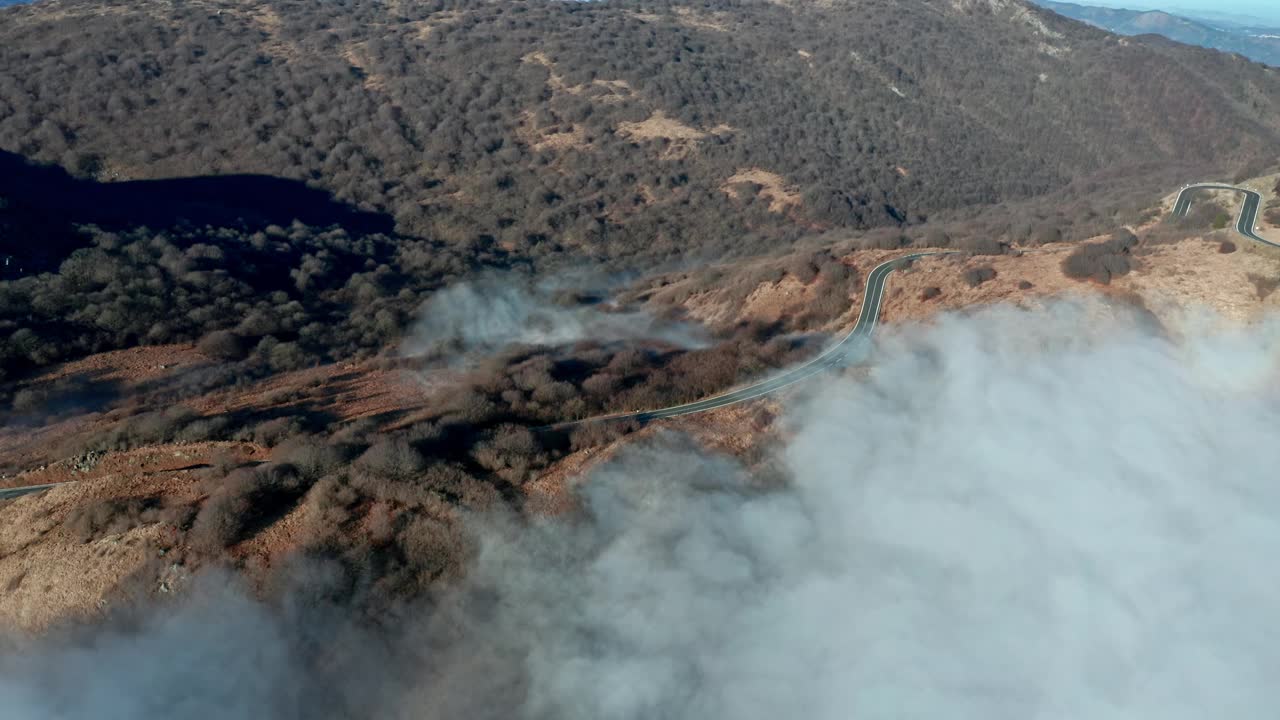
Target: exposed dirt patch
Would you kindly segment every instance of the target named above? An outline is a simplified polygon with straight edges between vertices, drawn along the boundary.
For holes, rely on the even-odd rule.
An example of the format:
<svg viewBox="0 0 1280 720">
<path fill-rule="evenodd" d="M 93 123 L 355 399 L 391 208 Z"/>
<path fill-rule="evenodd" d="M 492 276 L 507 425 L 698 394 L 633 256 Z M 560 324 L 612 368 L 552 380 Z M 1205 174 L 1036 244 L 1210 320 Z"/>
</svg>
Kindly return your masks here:
<svg viewBox="0 0 1280 720">
<path fill-rule="evenodd" d="M 801 195 L 798 189 L 787 184 L 782 176 L 760 168 L 749 168 L 738 172 L 726 179 L 719 189 L 737 200 L 743 199 L 739 191 L 735 186 L 740 183 L 751 183 L 759 186 L 758 195 L 769 201 L 769 210 L 778 214 L 801 205 Z"/>
<path fill-rule="evenodd" d="M 750 290 L 744 302 L 737 304 L 730 299 L 734 291 L 723 288 L 711 289 L 695 294 L 682 304 L 689 317 L 709 326 L 728 325 L 743 320 L 755 320 L 770 322 L 802 313 L 812 296 L 812 283 L 803 283 L 795 277 L 787 275 L 776 282 L 761 283 Z M 660 303 L 666 300 L 662 292 L 653 297 Z M 680 293 L 680 286 L 675 286 L 669 292 Z"/>
<path fill-rule="evenodd" d="M 1240 239 L 1233 233 L 1228 236 L 1238 247 L 1238 251 L 1227 254 L 1219 252 L 1219 242 L 1194 238 L 1176 243 L 1148 247 L 1139 266 L 1116 284 L 1143 296 L 1150 310 L 1174 323 L 1195 307 L 1210 307 L 1223 317 L 1243 322 L 1254 319 L 1262 312 L 1280 306 L 1280 296 L 1271 294 L 1262 300 L 1252 278 L 1280 278 L 1280 253 L 1260 251 L 1257 245 Z"/>
<path fill-rule="evenodd" d="M 535 51 L 522 56 L 522 62 L 541 65 L 547 69 L 549 74 L 547 85 L 552 91 L 590 97 L 594 101 L 608 104 L 621 102 L 635 94 L 633 89 L 627 81 L 619 79 L 594 79 L 587 83 L 572 85 L 566 82 L 563 77 L 557 70 L 555 62 L 543 51 Z"/>
<path fill-rule="evenodd" d="M 248 11 L 243 11 L 243 15 L 250 24 L 264 35 L 259 47 L 264 54 L 270 57 L 287 62 L 298 60 L 304 52 L 298 44 L 281 36 L 283 21 L 275 9 L 265 4 L 254 4 Z M 214 12 L 222 13 L 221 9 Z"/>
<path fill-rule="evenodd" d="M 649 118 L 638 122 L 623 122 L 618 125 L 615 131 L 618 135 L 635 141 L 658 142 L 663 144 L 660 158 L 667 160 L 678 160 L 689 156 L 696 147 L 699 141 L 708 137 L 710 133 L 694 128 L 666 115 L 662 110 L 655 110 Z M 722 128 L 728 126 L 716 126 Z"/>
<path fill-rule="evenodd" d="M 538 127 L 535 113 L 528 111 L 522 115 L 520 123 L 516 129 L 520 140 L 536 150 L 551 150 L 562 151 L 575 148 L 584 150 L 590 146 L 584 128 L 575 124 L 547 127 Z"/>
<path fill-rule="evenodd" d="M 1072 279 L 1063 274 L 1062 261 L 1081 245 L 1077 243 L 1050 244 L 1008 255 L 971 257 L 947 255 L 922 258 L 890 276 L 883 304 L 883 319 L 891 322 L 924 320 L 937 313 L 981 304 L 1010 303 L 1036 308 L 1048 298 L 1096 295 L 1144 305 L 1164 322 L 1176 324 L 1187 307 L 1209 307 L 1234 320 L 1247 321 L 1280 302 L 1280 293 L 1271 288 L 1280 284 L 1280 253 L 1272 254 L 1254 244 L 1233 240 L 1238 250 L 1224 254 L 1217 234 L 1207 239 L 1195 237 L 1174 243 L 1144 244 L 1134 250 L 1129 274 L 1115 277 L 1109 285 Z M 790 275 L 751 285 L 746 290 L 736 287 L 762 271 L 749 264 L 730 269 L 709 289 L 699 289 L 707 280 L 695 274 L 663 286 L 646 297 L 658 308 L 676 302 L 693 318 L 712 326 L 747 321 L 771 322 L 799 317 L 812 301 L 815 286 Z M 840 261 L 863 274 L 878 263 L 907 251 L 868 250 L 846 254 Z M 861 304 L 862 290 L 851 288 L 848 310 L 823 328 L 836 334 L 851 328 Z"/>
<path fill-rule="evenodd" d="M 38 494 L 0 502 L 0 521 L 7 531 L 0 535 L 0 580 L 13 588 L 0 596 L 0 624 L 36 631 L 56 620 L 99 613 L 124 590 L 131 578 L 143 583 L 137 590 L 165 593 L 188 575 L 186 569 L 166 558 L 165 548 L 172 539 L 173 527 L 162 523 L 151 523 L 85 542 L 67 525 L 71 512 L 103 500 L 160 497 L 187 504 L 199 498 L 199 468 L 190 466 L 191 462 L 228 452 L 247 462 L 265 458 L 264 450 L 247 444 L 205 444 L 151 448 L 118 455 L 100 463 L 103 473 Z"/>
<path fill-rule="evenodd" d="M 463 16 L 461 12 L 450 10 L 445 10 L 433 14 L 431 18 L 419 21 L 413 21 L 411 24 L 415 30 L 415 35 L 420 39 L 425 39 L 432 33 L 434 29 L 453 22 Z M 391 4 L 395 7 L 402 4 L 402 2 L 396 2 Z"/>
<path fill-rule="evenodd" d="M 699 140 L 706 137 L 707 133 L 682 123 L 678 120 L 669 117 L 661 110 L 656 110 L 650 117 L 645 120 L 637 122 L 625 122 L 618 124 L 617 133 L 626 137 L 639 140 L 657 140 L 686 141 Z"/>
<path fill-rule="evenodd" d="M 165 378 L 208 364 L 208 360 L 190 344 L 170 344 L 139 347 L 123 350 L 100 353 L 50 368 L 22 383 L 21 387 L 78 375 L 90 375 L 97 379 L 116 381 L 134 385 Z"/>
<path fill-rule="evenodd" d="M 323 413 L 340 422 L 366 418 L 374 420 L 379 427 L 394 428 L 411 421 L 414 412 L 425 407 L 434 389 L 456 377 L 451 371 L 441 370 L 426 375 L 413 371 L 381 368 L 369 363 L 338 363 L 273 376 L 245 387 L 211 393 L 186 404 L 202 414 L 211 415 L 267 407 L 283 413 L 293 409 L 299 412 Z"/>
<path fill-rule="evenodd" d="M 379 74 L 372 72 L 368 69 L 371 65 L 368 56 L 367 42 L 358 42 L 349 44 L 343 49 L 342 56 L 361 76 L 364 88 L 372 92 L 385 93 L 388 87 L 387 79 Z"/>
<path fill-rule="evenodd" d="M 893 273 L 886 286 L 883 314 L 884 319 L 893 321 L 922 320 L 940 311 L 961 309 L 968 306 L 1004 302 L 1031 304 L 1046 296 L 1090 292 L 1088 288 L 1062 274 L 1061 261 L 1075 246 L 1066 244 L 1045 247 L 1017 256 L 983 256 L 968 258 L 961 256 L 936 256 L 917 259 L 909 269 Z M 995 277 L 973 286 L 966 278 L 966 272 L 990 266 L 995 272 Z"/>
<path fill-rule="evenodd" d="M 71 482 L 91 483 L 117 477 L 147 477 L 196 470 L 224 461 L 253 462 L 265 460 L 268 453 L 266 448 L 251 442 L 201 442 L 158 445 L 130 450 L 80 454 L 31 469 L 0 481 L 0 487 L 14 487 Z"/>
<path fill-rule="evenodd" d="M 711 30 L 719 32 L 729 32 L 731 28 L 732 16 L 726 12 L 720 12 L 697 10 L 690 7 L 678 7 L 674 9 L 678 23 L 690 27 Z"/>
</svg>

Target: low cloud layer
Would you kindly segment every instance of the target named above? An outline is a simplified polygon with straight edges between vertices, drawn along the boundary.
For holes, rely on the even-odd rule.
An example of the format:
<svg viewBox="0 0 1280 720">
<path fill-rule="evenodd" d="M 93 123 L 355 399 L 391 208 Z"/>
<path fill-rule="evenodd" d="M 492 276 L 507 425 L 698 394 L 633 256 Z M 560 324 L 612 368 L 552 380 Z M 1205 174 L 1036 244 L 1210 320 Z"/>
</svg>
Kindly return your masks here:
<svg viewBox="0 0 1280 720">
<path fill-rule="evenodd" d="M 437 353 L 446 351 L 490 352 L 512 344 L 564 344 L 584 340 L 607 341 L 642 338 L 657 339 L 680 346 L 695 346 L 705 343 L 705 338 L 698 329 L 688 325 L 661 321 L 644 312 L 607 312 L 599 306 L 555 303 L 553 288 L 532 285 L 526 278 L 510 273 L 489 275 L 476 280 L 457 283 L 434 294 L 424 305 L 404 347 L 407 354 Z"/>
<path fill-rule="evenodd" d="M 311 610 L 269 611 L 234 594 L 73 643 L 50 641 L 0 661 L 0 712 L 19 717 L 466 717 L 628 720 L 647 718 L 1064 718 L 1271 718 L 1280 702 L 1280 634 L 1273 617 L 1280 598 L 1272 561 L 1280 545 L 1280 445 L 1279 324 L 1174 341 L 1074 305 L 1033 312 L 996 309 L 885 337 L 866 381 L 826 379 L 787 413 L 792 432 L 778 459 L 792 480 L 785 489 L 759 489 L 750 471 L 670 433 L 619 455 L 585 483 L 586 518 L 518 524 L 493 518 L 476 520 L 481 549 L 467 587 L 430 612 L 407 612 L 392 641 L 343 630 L 343 621 L 300 622 Z M 317 670 L 299 648 L 333 649 L 329 629 L 345 663 L 381 673 Z M 212 700 L 257 692 L 259 713 Z M 231 683 L 248 666 L 253 677 Z"/>
</svg>

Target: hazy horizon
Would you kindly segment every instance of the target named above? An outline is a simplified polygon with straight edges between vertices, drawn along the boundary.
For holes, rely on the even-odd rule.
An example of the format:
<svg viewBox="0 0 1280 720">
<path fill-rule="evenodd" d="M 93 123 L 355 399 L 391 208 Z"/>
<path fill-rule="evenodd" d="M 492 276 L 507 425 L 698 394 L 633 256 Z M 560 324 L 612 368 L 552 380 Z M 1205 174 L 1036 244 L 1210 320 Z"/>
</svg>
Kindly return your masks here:
<svg viewBox="0 0 1280 720">
<path fill-rule="evenodd" d="M 1206 0 L 1061 0 L 1081 5 L 1136 10 L 1159 10 L 1179 15 L 1235 20 L 1239 22 L 1255 21 L 1280 25 L 1280 7 L 1270 0 L 1224 0 L 1220 2 L 1210 2 Z"/>
</svg>

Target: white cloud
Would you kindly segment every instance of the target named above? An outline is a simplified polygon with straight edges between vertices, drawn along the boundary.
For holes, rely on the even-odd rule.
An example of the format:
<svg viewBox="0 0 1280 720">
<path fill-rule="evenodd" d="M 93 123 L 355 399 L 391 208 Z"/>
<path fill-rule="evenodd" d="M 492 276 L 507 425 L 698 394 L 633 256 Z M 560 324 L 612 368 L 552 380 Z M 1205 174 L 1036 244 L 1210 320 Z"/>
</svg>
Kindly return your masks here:
<svg viewBox="0 0 1280 720">
<path fill-rule="evenodd" d="M 1243 332 L 1202 332 L 1175 342 L 1127 320 L 1063 305 L 1036 312 L 996 309 L 885 334 L 867 381 L 823 379 L 787 415 L 790 431 L 780 459 L 794 480 L 785 489 L 758 489 L 750 472 L 671 433 L 620 454 L 585 482 L 586 518 L 478 522 L 482 546 L 468 586 L 431 611 L 407 612 L 393 631 L 395 653 L 360 655 L 369 642 L 335 637 L 348 666 L 397 671 L 374 693 L 343 674 L 327 675 L 327 692 L 373 695 L 367 716 L 616 719 L 664 718 L 953 719 L 1270 718 L 1280 701 L 1279 583 L 1274 580 L 1274 558 L 1280 547 L 1278 328 L 1274 321 Z M 50 650 L 3 664 L 0 707 L 38 708 L 54 696 L 63 704 L 27 716 L 100 717 L 62 673 L 104 674 L 99 684 L 131 697 L 151 693 L 146 661 L 116 634 L 94 645 L 87 662 Z M 266 658 L 295 663 L 309 654 L 272 654 L 273 638 L 298 631 L 218 632 L 205 627 L 168 636 L 163 621 L 132 636 L 158 657 L 200 664 L 189 646 L 236 637 L 247 653 L 264 637 Z M 269 707 L 304 707 L 316 682 L 307 670 L 281 675 Z M 159 702 L 167 717 L 228 717 L 213 704 L 185 714 Z M 313 640 L 330 626 L 305 622 Z M 209 665 L 234 664 L 210 651 Z M 1223 383 L 1231 367 L 1250 370 Z M 228 627 L 225 613 L 204 624 Z M 42 693 L 52 682 L 65 694 Z"/>
<path fill-rule="evenodd" d="M 630 339 L 657 339 L 680 346 L 696 346 L 706 342 L 700 329 L 685 324 L 664 322 L 640 311 L 611 312 L 597 306 L 556 304 L 552 298 L 552 288 L 533 286 L 527 278 L 509 273 L 488 275 L 476 280 L 457 283 L 432 295 L 420 310 L 418 319 L 402 350 L 411 355 L 452 350 L 460 352 L 490 352 L 512 344 L 558 345 L 587 340 L 605 342 Z"/>
<path fill-rule="evenodd" d="M 1280 698 L 1272 678 L 1280 666 L 1280 634 L 1272 619 L 1280 594 L 1269 568 L 1280 543 L 1280 456 L 1275 327 L 1258 328 L 1252 346 L 1242 347 L 1243 334 L 1216 335 L 1178 346 L 1117 320 L 1100 332 L 1079 334 L 1090 315 L 1076 307 L 1059 307 L 1047 315 L 997 309 L 888 340 L 870 382 L 835 382 L 793 417 L 796 434 L 784 453 L 796 484 L 782 493 L 742 493 L 728 468 L 711 468 L 696 452 L 641 449 L 600 471 L 587 491 L 597 523 L 590 538 L 574 537 L 583 563 L 542 578 L 557 594 L 530 602 L 517 590 L 513 605 L 545 625 L 528 663 L 536 717 L 591 718 L 1002 718 L 1269 717 Z M 1206 350 L 1254 366 L 1269 357 L 1268 383 L 1226 388 L 1197 369 Z M 514 576 L 508 563 L 491 578 L 500 587 Z"/>
</svg>

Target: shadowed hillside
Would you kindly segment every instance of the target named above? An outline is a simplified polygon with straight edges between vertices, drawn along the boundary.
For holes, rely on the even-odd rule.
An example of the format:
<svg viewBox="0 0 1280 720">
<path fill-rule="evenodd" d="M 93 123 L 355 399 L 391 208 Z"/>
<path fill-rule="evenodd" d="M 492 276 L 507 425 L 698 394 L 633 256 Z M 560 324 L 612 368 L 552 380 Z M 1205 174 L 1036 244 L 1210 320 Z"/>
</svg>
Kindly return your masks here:
<svg viewBox="0 0 1280 720">
<path fill-rule="evenodd" d="M 140 225 L 160 229 L 176 226 L 235 227 L 248 232 L 260 231 L 271 225 L 287 226 L 296 220 L 314 226 L 340 225 L 349 232 L 360 234 L 392 231 L 392 221 L 385 216 L 358 211 L 333 201 L 326 193 L 293 180 L 251 175 L 235 175 L 103 183 L 73 177 L 57 166 L 34 165 L 15 153 L 0 152 L 0 255 L 11 256 L 26 274 L 52 269 L 73 249 L 88 244 L 88 239 L 73 226 L 86 223 L 113 229 L 131 229 Z"/>
</svg>

